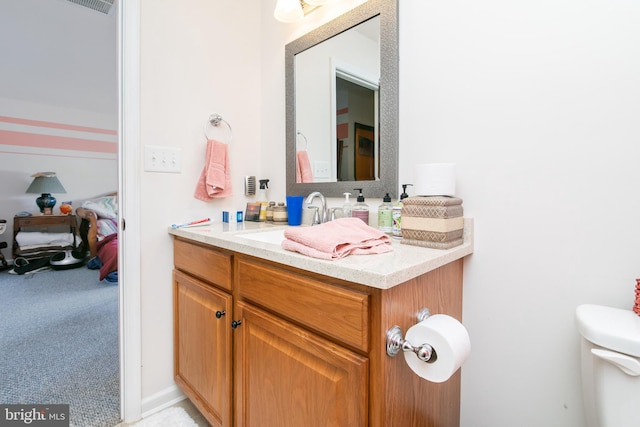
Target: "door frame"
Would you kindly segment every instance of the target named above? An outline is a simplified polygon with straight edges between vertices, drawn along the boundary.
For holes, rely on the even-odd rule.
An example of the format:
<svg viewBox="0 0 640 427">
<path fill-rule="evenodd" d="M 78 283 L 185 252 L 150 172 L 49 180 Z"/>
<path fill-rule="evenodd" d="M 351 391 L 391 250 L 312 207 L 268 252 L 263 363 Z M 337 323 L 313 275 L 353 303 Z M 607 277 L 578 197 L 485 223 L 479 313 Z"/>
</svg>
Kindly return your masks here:
<svg viewBox="0 0 640 427">
<path fill-rule="evenodd" d="M 120 390 L 121 418 L 126 422 L 137 421 L 141 416 L 141 368 L 141 284 L 140 194 L 140 119 L 140 0 L 120 0 L 117 7 L 118 105 L 118 185 L 120 226 L 118 266 L 119 276 L 119 336 L 120 358 Z"/>
</svg>

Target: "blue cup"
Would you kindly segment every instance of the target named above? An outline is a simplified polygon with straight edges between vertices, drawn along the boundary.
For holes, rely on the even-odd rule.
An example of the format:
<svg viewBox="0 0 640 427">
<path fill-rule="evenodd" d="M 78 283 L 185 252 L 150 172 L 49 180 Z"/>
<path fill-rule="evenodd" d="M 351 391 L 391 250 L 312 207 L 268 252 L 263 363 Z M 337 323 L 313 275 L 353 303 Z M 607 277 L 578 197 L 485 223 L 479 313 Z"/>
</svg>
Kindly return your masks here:
<svg viewBox="0 0 640 427">
<path fill-rule="evenodd" d="M 288 225 L 292 226 L 296 226 L 301 225 L 302 219 L 302 209 L 304 198 L 304 196 L 286 196 L 287 208 L 288 221 Z"/>
</svg>

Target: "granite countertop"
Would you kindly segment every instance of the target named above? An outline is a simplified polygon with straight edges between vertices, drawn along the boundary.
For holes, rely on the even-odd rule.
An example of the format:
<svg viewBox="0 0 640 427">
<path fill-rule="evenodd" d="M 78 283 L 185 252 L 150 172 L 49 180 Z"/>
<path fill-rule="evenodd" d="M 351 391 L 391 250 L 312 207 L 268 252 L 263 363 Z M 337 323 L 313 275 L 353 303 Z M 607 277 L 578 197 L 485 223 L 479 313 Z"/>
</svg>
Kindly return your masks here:
<svg viewBox="0 0 640 427">
<path fill-rule="evenodd" d="M 285 228 L 288 226 L 254 222 L 230 223 L 216 223 L 205 226 L 175 229 L 169 228 L 169 234 L 209 245 L 283 264 L 316 273 L 381 289 L 387 289 L 440 267 L 468 255 L 473 252 L 473 219 L 464 218 L 464 244 L 447 250 L 433 249 L 401 244 L 399 239 L 392 238 L 393 252 L 373 255 L 353 255 L 333 261 L 321 260 L 283 249 L 279 244 L 254 240 L 244 237 L 248 234 L 256 236 L 256 233 L 272 231 Z"/>
</svg>

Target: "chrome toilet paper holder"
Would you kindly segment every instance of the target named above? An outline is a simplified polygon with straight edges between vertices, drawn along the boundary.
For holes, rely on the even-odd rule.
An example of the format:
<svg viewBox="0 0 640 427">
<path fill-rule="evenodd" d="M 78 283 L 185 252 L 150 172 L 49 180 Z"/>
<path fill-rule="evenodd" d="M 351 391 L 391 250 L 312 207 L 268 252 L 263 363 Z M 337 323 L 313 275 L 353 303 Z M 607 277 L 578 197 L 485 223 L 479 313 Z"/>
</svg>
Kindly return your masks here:
<svg viewBox="0 0 640 427">
<path fill-rule="evenodd" d="M 396 356 L 400 351 L 407 352 L 412 351 L 421 360 L 428 363 L 434 363 L 437 359 L 437 353 L 430 344 L 426 343 L 418 345 L 414 345 L 403 338 L 402 329 L 397 325 L 395 325 L 386 331 L 386 348 L 387 354 L 391 357 Z M 426 308 L 422 308 L 416 316 L 417 323 L 424 321 L 431 315 L 430 311 Z"/>
</svg>

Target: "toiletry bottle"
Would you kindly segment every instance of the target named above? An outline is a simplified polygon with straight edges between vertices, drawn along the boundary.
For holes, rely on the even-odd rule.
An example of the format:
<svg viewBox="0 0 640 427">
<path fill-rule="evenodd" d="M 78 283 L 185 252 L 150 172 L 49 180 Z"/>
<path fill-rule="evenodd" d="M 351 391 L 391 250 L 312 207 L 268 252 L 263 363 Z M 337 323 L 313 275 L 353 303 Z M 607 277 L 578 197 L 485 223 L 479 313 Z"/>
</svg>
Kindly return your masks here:
<svg viewBox="0 0 640 427">
<path fill-rule="evenodd" d="M 365 201 L 361 187 L 360 189 L 356 188 L 359 192 L 357 199 L 357 203 L 353 207 L 351 216 L 359 218 L 368 225 L 369 223 L 369 208 Z"/>
<path fill-rule="evenodd" d="M 378 208 L 378 229 L 383 232 L 388 234 L 392 234 L 392 225 L 393 221 L 392 214 L 393 208 L 391 202 L 391 198 L 388 192 L 383 198 L 383 202 Z"/>
<path fill-rule="evenodd" d="M 342 209 L 342 217 L 351 217 L 352 215 L 353 203 L 351 203 L 349 199 L 352 193 L 346 192 L 342 194 L 345 196 L 345 200 Z"/>
<path fill-rule="evenodd" d="M 272 201 L 269 201 L 266 210 L 266 221 L 270 223 L 273 222 L 273 218 L 274 216 L 273 214 L 274 210 L 275 205 L 276 207 L 276 202 Z"/>
<path fill-rule="evenodd" d="M 398 202 L 392 207 L 392 237 L 397 238 L 402 238 L 401 225 L 401 212 L 403 204 L 402 200 L 408 197 L 406 191 L 406 187 L 413 184 L 402 184 L 402 193 L 399 198 Z"/>
<path fill-rule="evenodd" d="M 269 179 L 262 179 L 258 181 L 260 182 L 259 191 L 259 200 L 260 206 L 259 221 L 262 222 L 266 221 L 266 211 L 268 206 L 268 202 L 267 193 Z"/>
</svg>

